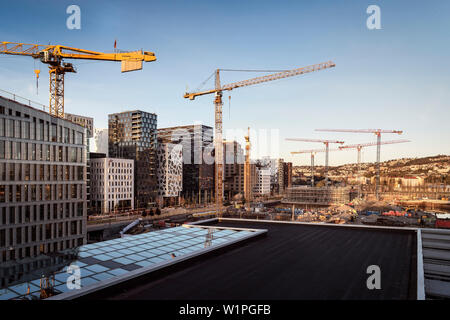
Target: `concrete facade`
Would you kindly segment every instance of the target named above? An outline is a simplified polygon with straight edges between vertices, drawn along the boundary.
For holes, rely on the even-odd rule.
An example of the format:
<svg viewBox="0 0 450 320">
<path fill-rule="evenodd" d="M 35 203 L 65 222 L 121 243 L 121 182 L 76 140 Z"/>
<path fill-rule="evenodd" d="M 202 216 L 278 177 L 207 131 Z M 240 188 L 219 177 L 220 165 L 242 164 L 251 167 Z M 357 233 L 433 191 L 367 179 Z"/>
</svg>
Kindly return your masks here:
<svg viewBox="0 0 450 320">
<path fill-rule="evenodd" d="M 76 247 L 86 242 L 86 157 L 86 129 L 70 121 L 54 117 L 47 113 L 2 97 L 0 99 L 0 262 L 16 260 Z"/>
<path fill-rule="evenodd" d="M 91 207 L 94 212 L 108 213 L 117 209 L 134 209 L 134 160 L 129 159 L 107 158 L 90 158 L 91 180 L 90 179 L 91 186 Z"/>
<path fill-rule="evenodd" d="M 266 195 L 270 194 L 271 190 L 271 173 L 269 169 L 259 169 L 259 167 L 256 171 L 257 175 L 255 185 L 253 191 L 256 195 Z"/>
<path fill-rule="evenodd" d="M 64 113 L 64 118 L 77 124 L 78 124 L 87 129 L 87 138 L 92 138 L 94 135 L 94 119 L 91 117 L 87 117 L 79 115 L 67 113 Z"/>
</svg>

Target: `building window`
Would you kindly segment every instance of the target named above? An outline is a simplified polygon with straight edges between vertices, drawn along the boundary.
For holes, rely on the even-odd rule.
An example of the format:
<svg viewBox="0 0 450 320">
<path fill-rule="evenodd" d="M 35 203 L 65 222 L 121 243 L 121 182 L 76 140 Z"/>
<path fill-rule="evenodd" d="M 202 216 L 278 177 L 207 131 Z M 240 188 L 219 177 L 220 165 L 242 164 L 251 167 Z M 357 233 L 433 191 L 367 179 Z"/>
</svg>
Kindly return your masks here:
<svg viewBox="0 0 450 320">
<path fill-rule="evenodd" d="M 57 125 L 55 124 L 51 124 L 51 141 L 53 142 L 57 142 Z"/>
<path fill-rule="evenodd" d="M 21 159 L 21 143 L 19 142 L 15 142 L 15 154 L 14 159 L 19 160 Z"/>
</svg>

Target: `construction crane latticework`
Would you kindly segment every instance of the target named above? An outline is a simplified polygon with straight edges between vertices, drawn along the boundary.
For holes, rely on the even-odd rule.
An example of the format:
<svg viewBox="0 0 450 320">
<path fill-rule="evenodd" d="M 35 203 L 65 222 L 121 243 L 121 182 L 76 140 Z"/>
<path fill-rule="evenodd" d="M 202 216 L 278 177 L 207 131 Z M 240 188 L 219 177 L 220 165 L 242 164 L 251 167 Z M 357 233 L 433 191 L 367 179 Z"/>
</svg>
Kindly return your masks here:
<svg viewBox="0 0 450 320">
<path fill-rule="evenodd" d="M 304 142 L 308 142 L 323 143 L 325 146 L 325 177 L 325 186 L 328 186 L 329 179 L 328 178 L 329 155 L 329 144 L 344 144 L 344 141 L 334 140 L 315 139 L 295 138 L 287 138 L 284 140 L 289 141 Z M 314 153 L 316 152 L 320 152 L 322 151 L 317 151 L 311 152 L 311 150 L 308 151 L 311 153 L 312 170 L 313 172 L 314 162 Z"/>
<path fill-rule="evenodd" d="M 404 132 L 400 130 L 371 129 L 317 129 L 314 131 L 331 132 L 364 133 L 372 133 L 376 135 L 377 139 L 376 146 L 377 146 L 376 169 L 376 185 L 375 189 L 376 199 L 379 200 L 380 198 L 380 168 L 381 142 L 381 134 L 389 133 L 394 134 L 401 134 Z"/>
<path fill-rule="evenodd" d="M 142 62 L 148 62 L 155 61 L 156 58 L 153 52 L 141 51 L 105 53 L 59 45 L 49 45 L 29 44 L 13 42 L 0 42 L 0 54 L 18 55 L 31 57 L 35 59 L 40 59 L 41 62 L 49 65 L 50 90 L 49 107 L 49 113 L 60 118 L 64 117 L 64 77 L 65 73 L 76 73 L 74 66 L 70 63 L 63 62 L 63 59 L 78 59 L 104 61 L 118 61 L 122 62 L 122 72 L 134 71 L 142 69 Z M 37 78 L 40 72 L 35 71 Z"/>
<path fill-rule="evenodd" d="M 223 199 L 223 151 L 222 128 L 222 108 L 223 104 L 222 99 L 223 91 L 229 91 L 241 87 L 248 86 L 271 81 L 279 79 L 291 77 L 312 72 L 334 67 L 336 65 L 331 61 L 327 62 L 321 63 L 301 68 L 279 72 L 268 75 L 223 85 L 220 82 L 220 69 L 216 69 L 215 76 L 215 88 L 210 90 L 195 92 L 186 92 L 182 97 L 192 100 L 199 96 L 211 94 L 214 94 L 215 118 L 215 137 L 214 141 L 215 151 L 215 197 L 217 213 L 219 217 L 221 216 Z"/>
</svg>

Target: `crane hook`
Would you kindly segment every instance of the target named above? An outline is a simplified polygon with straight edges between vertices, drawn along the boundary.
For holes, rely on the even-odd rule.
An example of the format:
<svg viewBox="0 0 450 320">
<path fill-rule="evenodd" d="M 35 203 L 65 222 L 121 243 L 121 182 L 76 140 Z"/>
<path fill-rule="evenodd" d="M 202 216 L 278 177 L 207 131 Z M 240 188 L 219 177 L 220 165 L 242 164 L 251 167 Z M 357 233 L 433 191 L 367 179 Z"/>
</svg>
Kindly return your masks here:
<svg viewBox="0 0 450 320">
<path fill-rule="evenodd" d="M 36 93 L 38 94 L 38 82 L 40 71 L 39 69 L 35 69 L 34 71 L 36 75 L 36 89 L 37 89 Z"/>
</svg>

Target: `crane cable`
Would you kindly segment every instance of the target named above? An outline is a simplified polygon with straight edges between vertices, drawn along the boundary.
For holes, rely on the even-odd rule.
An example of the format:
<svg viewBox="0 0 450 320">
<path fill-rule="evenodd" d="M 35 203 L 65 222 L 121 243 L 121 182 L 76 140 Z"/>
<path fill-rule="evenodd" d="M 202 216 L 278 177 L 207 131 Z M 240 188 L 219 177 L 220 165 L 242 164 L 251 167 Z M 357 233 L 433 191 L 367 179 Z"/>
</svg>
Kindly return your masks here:
<svg viewBox="0 0 450 320">
<path fill-rule="evenodd" d="M 252 69 L 218 69 L 221 71 L 239 72 L 282 72 L 291 71 L 289 70 L 270 70 Z"/>
<path fill-rule="evenodd" d="M 230 121 L 231 113 L 231 96 L 230 94 L 228 98 L 230 99 L 228 99 L 229 101 L 229 119 Z"/>
<path fill-rule="evenodd" d="M 262 72 L 267 73 L 272 72 L 285 72 L 290 70 L 271 70 L 251 69 L 218 69 L 219 71 L 236 72 Z M 204 86 L 216 73 L 216 71 L 213 71 L 211 75 L 199 85 L 197 89 L 193 92 L 199 92 Z"/>
<path fill-rule="evenodd" d="M 40 70 L 40 63 L 39 65 L 39 69 L 36 69 L 36 60 L 32 61 L 34 62 L 34 72 L 36 76 L 36 95 L 38 95 L 38 85 Z"/>
</svg>

